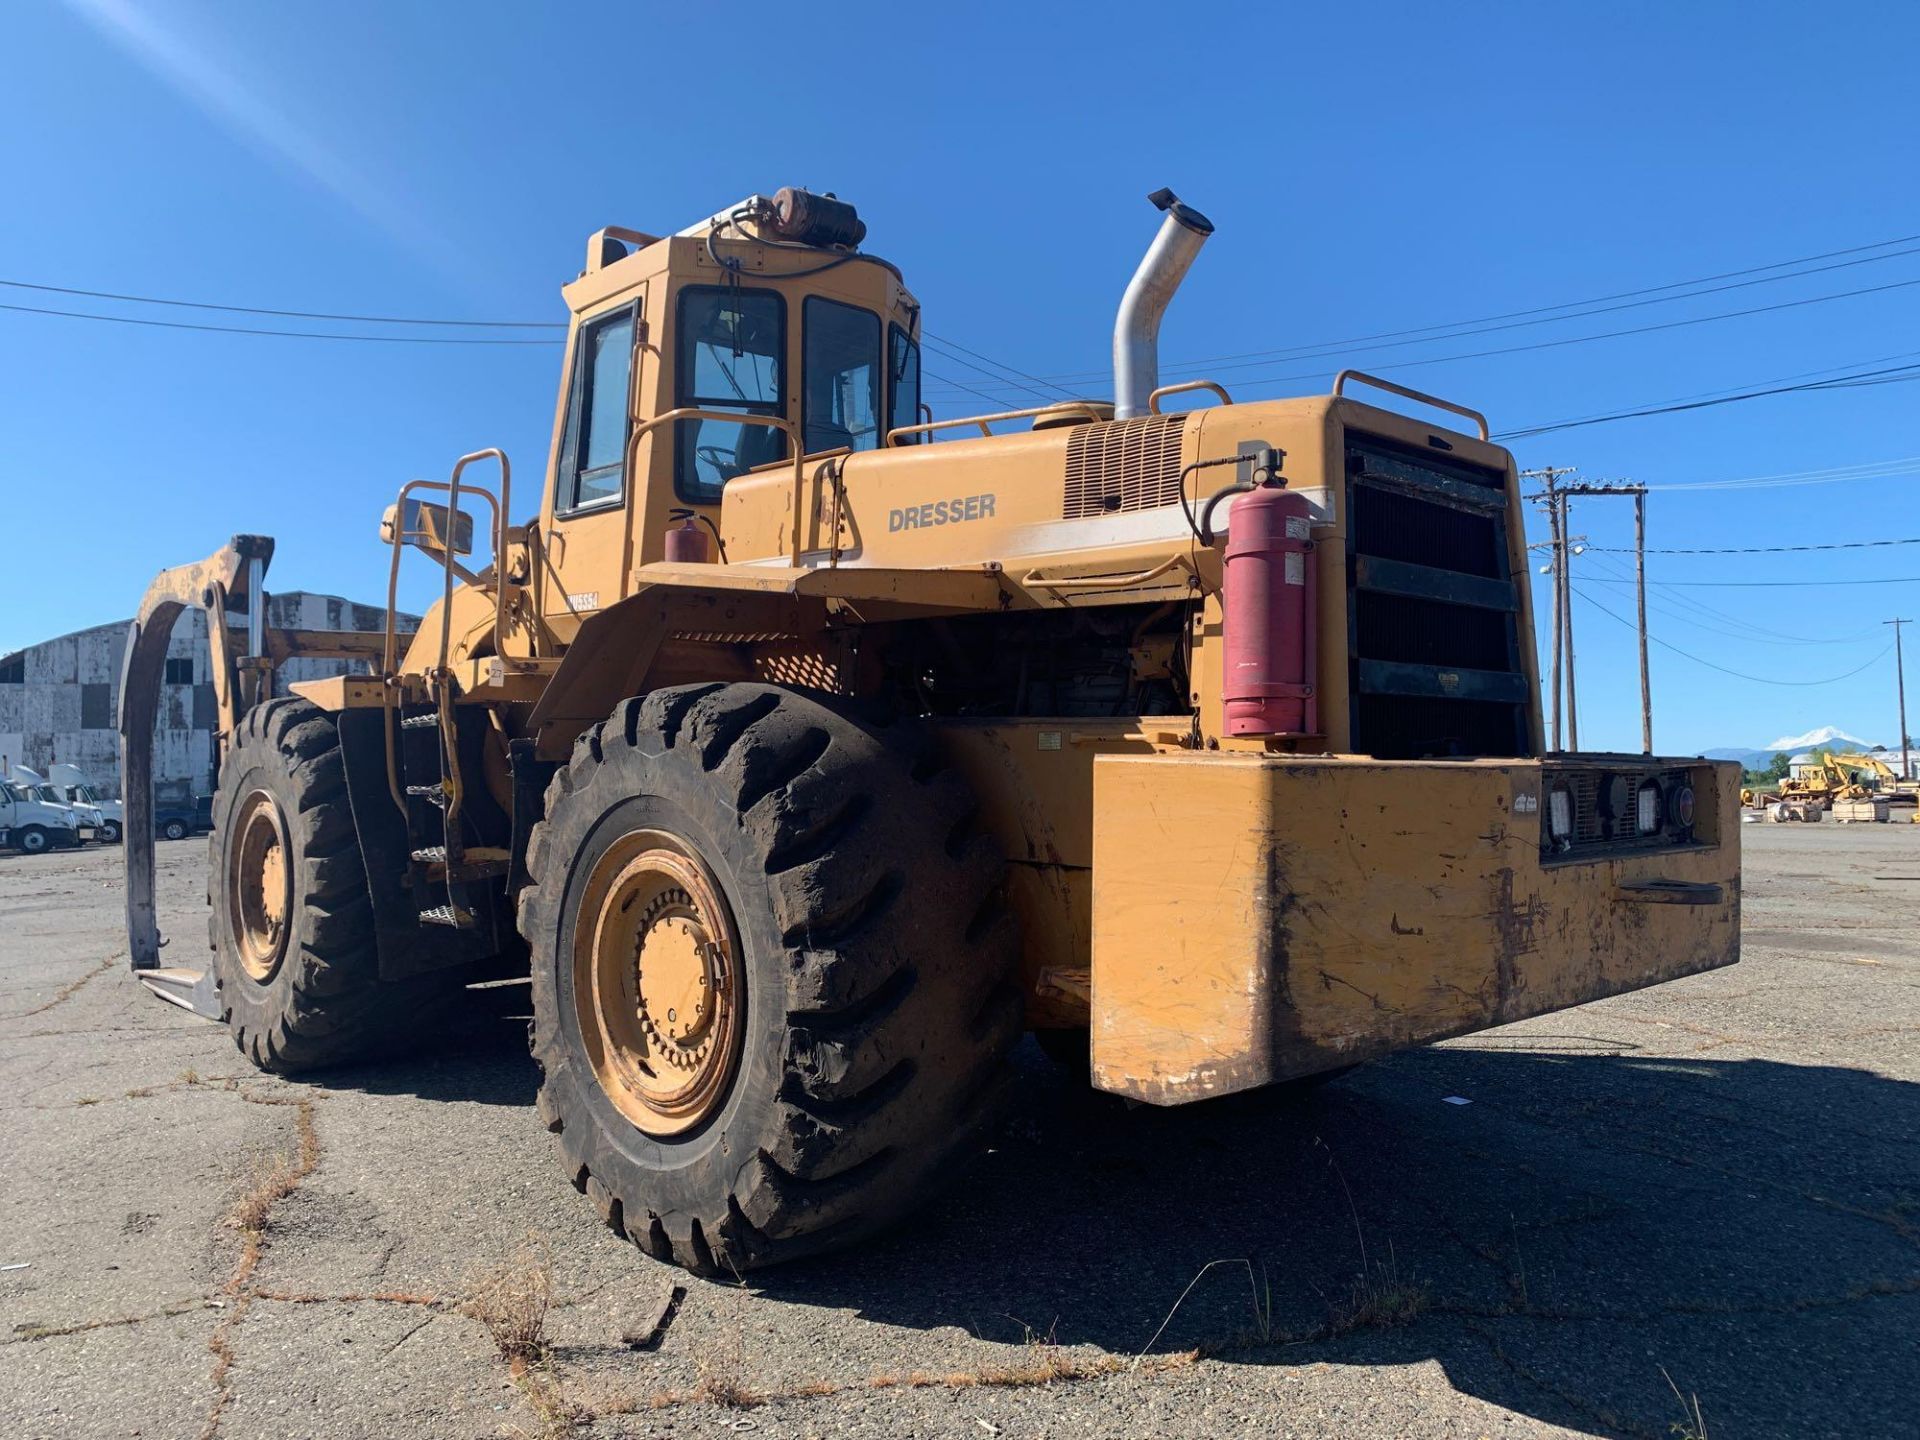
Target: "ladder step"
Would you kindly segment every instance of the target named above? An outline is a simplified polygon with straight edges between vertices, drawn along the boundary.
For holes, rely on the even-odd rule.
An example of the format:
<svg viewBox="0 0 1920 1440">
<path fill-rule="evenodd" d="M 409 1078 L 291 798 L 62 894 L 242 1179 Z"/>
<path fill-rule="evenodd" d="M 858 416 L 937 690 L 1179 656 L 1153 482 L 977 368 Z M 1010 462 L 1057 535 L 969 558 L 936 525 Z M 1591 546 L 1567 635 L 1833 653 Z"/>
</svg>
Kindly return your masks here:
<svg viewBox="0 0 1920 1440">
<path fill-rule="evenodd" d="M 462 852 L 458 860 L 453 863 L 447 877 L 457 881 L 466 881 L 493 878 L 508 873 L 511 857 L 507 850 L 493 847 L 470 847 Z M 448 864 L 447 846 L 433 845 L 410 850 L 410 858 L 417 863 L 444 866 Z"/>
<path fill-rule="evenodd" d="M 448 798 L 441 785 L 410 785 L 404 788 L 407 795 L 426 799 L 431 803 L 444 808 L 448 802 Z"/>
<path fill-rule="evenodd" d="M 401 729 L 420 729 L 435 728 L 438 724 L 438 716 L 434 714 L 404 716 L 400 722 Z"/>
<path fill-rule="evenodd" d="M 450 905 L 445 905 L 428 908 L 420 912 L 421 923 L 442 925 L 457 928 L 467 928 L 473 923 L 469 913 Z"/>
<path fill-rule="evenodd" d="M 461 852 L 461 863 L 476 866 L 491 864 L 507 864 L 510 860 L 510 852 L 502 847 L 471 846 Z M 411 858 L 422 863 L 445 863 L 448 857 L 446 845 L 433 845 L 411 850 Z"/>
</svg>

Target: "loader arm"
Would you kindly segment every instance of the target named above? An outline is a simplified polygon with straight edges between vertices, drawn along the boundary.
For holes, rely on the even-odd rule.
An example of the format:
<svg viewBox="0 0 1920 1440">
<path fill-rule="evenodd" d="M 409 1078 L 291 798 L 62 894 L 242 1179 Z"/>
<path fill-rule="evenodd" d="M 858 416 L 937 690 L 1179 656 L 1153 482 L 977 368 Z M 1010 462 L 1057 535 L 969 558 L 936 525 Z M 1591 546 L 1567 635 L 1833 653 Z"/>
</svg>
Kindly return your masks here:
<svg viewBox="0 0 1920 1440">
<path fill-rule="evenodd" d="M 206 609 L 220 733 L 230 734 L 238 717 L 257 696 L 265 667 L 242 673 L 230 651 L 226 614 L 228 607 L 243 601 L 248 617 L 248 654 L 251 659 L 266 655 L 264 574 L 275 550 L 272 537 L 239 534 L 213 555 L 199 562 L 163 570 L 149 587 L 130 626 L 121 675 L 119 716 L 124 812 L 123 825 L 128 939 L 131 968 L 161 997 L 217 1019 L 210 972 L 163 967 L 155 901 L 153 769 L 153 734 L 162 692 L 166 656 L 176 620 L 191 606 Z"/>
</svg>

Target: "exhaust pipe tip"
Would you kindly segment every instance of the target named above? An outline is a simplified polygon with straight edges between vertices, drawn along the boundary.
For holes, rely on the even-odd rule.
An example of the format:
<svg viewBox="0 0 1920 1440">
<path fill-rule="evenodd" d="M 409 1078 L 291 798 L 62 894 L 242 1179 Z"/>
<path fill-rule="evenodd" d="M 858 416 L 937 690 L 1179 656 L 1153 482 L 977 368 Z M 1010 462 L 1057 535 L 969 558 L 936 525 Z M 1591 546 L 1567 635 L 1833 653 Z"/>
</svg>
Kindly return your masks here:
<svg viewBox="0 0 1920 1440">
<path fill-rule="evenodd" d="M 1214 232 L 1215 227 L 1208 217 L 1179 199 L 1176 193 L 1164 186 L 1148 195 L 1149 202 L 1188 229 L 1205 238 Z"/>
<path fill-rule="evenodd" d="M 1115 419 L 1130 419 L 1147 413 L 1149 397 L 1159 384 L 1157 343 L 1160 321 L 1198 251 L 1215 230 L 1210 219 L 1182 201 L 1170 188 L 1161 188 L 1146 197 L 1166 217 L 1124 293 L 1117 313 L 1113 338 Z"/>
</svg>

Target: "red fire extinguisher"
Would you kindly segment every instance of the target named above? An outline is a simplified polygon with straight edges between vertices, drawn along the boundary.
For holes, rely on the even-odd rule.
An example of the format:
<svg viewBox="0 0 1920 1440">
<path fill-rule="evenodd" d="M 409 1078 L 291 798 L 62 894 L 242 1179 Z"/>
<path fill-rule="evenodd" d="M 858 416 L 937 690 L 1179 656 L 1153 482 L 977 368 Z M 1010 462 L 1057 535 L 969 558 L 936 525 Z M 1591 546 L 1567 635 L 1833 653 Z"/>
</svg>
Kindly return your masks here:
<svg viewBox="0 0 1920 1440">
<path fill-rule="evenodd" d="M 693 509 L 676 508 L 670 512 L 670 518 L 683 522 L 669 529 L 665 534 L 664 557 L 668 562 L 687 563 L 707 563 L 709 559 L 707 535 L 700 527 Z"/>
<path fill-rule="evenodd" d="M 1268 451 L 1255 458 L 1255 478 L 1234 488 L 1240 492 L 1232 505 L 1224 565 L 1223 610 L 1223 689 L 1225 733 L 1230 736 L 1289 736 L 1317 734 L 1316 665 L 1316 564 L 1310 532 L 1311 506 L 1305 496 L 1288 489 L 1280 471 L 1280 452 Z"/>
</svg>

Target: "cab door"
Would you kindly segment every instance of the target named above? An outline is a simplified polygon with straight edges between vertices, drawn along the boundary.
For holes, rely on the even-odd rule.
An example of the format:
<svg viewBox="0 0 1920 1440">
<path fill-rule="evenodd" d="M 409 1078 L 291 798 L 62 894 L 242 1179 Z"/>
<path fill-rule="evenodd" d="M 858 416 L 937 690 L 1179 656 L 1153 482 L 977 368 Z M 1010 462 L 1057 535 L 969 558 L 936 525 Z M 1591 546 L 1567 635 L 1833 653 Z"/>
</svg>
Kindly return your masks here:
<svg viewBox="0 0 1920 1440">
<path fill-rule="evenodd" d="M 557 634 L 569 639 L 580 621 L 620 600 L 627 564 L 634 484 L 626 463 L 636 399 L 648 377 L 644 346 L 645 285 L 614 306 L 582 321 L 577 328 L 554 462 L 545 543 L 547 573 L 543 577 L 541 610 Z"/>
</svg>

